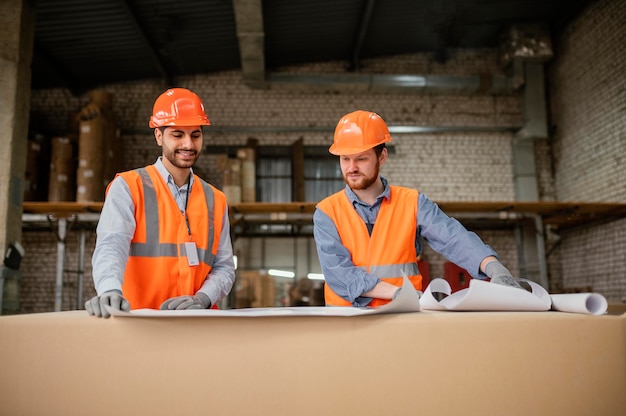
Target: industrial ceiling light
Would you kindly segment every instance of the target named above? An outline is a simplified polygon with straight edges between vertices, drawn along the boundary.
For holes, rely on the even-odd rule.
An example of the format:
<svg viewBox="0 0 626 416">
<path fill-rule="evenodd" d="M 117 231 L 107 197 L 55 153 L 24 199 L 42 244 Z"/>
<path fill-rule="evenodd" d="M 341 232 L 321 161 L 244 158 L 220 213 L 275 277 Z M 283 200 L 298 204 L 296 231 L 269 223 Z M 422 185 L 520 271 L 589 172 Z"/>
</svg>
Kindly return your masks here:
<svg viewBox="0 0 626 416">
<path fill-rule="evenodd" d="M 307 278 L 314 280 L 325 280 L 325 278 L 323 274 L 321 273 L 308 273 L 307 276 Z"/>
<path fill-rule="evenodd" d="M 268 274 L 272 276 L 279 277 L 293 278 L 295 277 L 295 273 L 290 271 L 279 270 L 275 269 L 268 269 Z"/>
</svg>

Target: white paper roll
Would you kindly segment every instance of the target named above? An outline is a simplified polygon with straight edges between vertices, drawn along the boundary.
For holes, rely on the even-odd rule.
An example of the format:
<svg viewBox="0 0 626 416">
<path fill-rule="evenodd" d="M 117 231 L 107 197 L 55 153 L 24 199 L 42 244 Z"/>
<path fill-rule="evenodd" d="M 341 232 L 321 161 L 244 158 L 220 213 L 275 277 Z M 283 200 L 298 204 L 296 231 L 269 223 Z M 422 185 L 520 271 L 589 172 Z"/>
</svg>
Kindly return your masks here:
<svg viewBox="0 0 626 416">
<path fill-rule="evenodd" d="M 601 315 L 606 313 L 608 308 L 608 303 L 604 296 L 597 293 L 574 293 L 572 294 L 556 294 L 550 295 L 552 300 L 552 308 L 559 311 L 566 312 L 585 313 L 595 315 Z"/>
</svg>

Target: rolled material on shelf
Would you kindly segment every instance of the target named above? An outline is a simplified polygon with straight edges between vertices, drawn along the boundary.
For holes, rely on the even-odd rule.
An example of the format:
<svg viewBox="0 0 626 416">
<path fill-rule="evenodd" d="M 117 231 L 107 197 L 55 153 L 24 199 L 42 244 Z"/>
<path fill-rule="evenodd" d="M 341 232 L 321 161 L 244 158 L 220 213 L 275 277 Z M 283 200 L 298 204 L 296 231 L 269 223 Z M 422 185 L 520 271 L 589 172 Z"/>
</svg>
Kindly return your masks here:
<svg viewBox="0 0 626 416">
<path fill-rule="evenodd" d="M 121 147 L 120 133 L 117 124 L 115 115 L 112 109 L 112 95 L 104 90 L 93 90 L 89 92 L 90 102 L 82 108 L 78 116 L 79 124 L 79 140 L 77 178 L 76 202 L 84 202 L 103 201 L 106 187 L 120 169 Z"/>
<path fill-rule="evenodd" d="M 75 187 L 76 169 L 74 161 L 75 156 L 74 145 L 69 137 L 53 137 L 51 147 L 51 158 L 48 191 L 48 201 L 52 202 L 69 201 L 73 201 L 75 197 Z"/>
<path fill-rule="evenodd" d="M 237 152 L 237 158 L 241 160 L 241 182 L 242 186 L 241 199 L 242 202 L 256 202 L 256 153 L 255 148 L 247 147 L 245 148 L 240 148 Z"/>
</svg>

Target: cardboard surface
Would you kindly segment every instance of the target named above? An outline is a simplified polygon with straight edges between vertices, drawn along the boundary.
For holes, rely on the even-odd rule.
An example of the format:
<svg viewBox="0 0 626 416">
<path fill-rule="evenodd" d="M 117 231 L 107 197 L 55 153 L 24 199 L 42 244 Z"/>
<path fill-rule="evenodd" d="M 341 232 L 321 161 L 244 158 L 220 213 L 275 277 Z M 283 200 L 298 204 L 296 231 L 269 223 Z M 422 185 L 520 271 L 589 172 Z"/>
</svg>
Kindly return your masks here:
<svg viewBox="0 0 626 416">
<path fill-rule="evenodd" d="M 399 415 L 622 415 L 626 409 L 626 315 L 595 316 L 556 312 L 430 312 L 342 317 L 296 316 L 237 318 L 222 317 L 163 319 L 113 317 L 107 320 L 89 317 L 85 311 L 64 312 L 0 317 L 0 415 L 164 415 L 195 414 L 246 415 Z"/>
</svg>

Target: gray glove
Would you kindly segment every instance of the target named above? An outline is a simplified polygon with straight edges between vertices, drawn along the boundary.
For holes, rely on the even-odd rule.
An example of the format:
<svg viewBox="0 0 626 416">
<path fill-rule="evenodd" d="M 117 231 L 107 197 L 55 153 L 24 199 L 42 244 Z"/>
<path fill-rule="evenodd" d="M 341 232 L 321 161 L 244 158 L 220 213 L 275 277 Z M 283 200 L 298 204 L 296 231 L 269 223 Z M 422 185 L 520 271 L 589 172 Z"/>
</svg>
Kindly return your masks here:
<svg viewBox="0 0 626 416">
<path fill-rule="evenodd" d="M 105 305 L 127 312 L 130 311 L 130 303 L 124 298 L 119 290 L 110 290 L 99 296 L 96 296 L 85 302 L 85 308 L 89 314 L 97 317 L 110 318 L 110 313 L 106 310 Z"/>
<path fill-rule="evenodd" d="M 485 274 L 490 278 L 492 283 L 495 283 L 503 285 L 518 288 L 525 290 L 519 283 L 511 274 L 509 270 L 505 267 L 498 261 L 490 261 L 485 267 Z"/>
<path fill-rule="evenodd" d="M 160 305 L 160 310 L 176 310 L 199 309 L 206 309 L 211 306 L 211 302 L 209 298 L 206 294 L 200 292 L 193 296 L 180 296 L 171 298 L 167 300 Z"/>
</svg>

